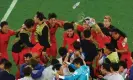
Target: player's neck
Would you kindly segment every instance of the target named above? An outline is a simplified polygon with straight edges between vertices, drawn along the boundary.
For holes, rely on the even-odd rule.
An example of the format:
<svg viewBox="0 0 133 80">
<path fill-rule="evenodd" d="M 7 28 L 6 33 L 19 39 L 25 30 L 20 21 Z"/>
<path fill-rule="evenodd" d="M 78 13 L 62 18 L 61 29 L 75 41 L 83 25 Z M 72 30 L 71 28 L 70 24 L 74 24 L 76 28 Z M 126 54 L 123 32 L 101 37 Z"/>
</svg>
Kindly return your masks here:
<svg viewBox="0 0 133 80">
<path fill-rule="evenodd" d="M 41 21 L 37 24 L 41 25 L 45 22 Z"/>
</svg>

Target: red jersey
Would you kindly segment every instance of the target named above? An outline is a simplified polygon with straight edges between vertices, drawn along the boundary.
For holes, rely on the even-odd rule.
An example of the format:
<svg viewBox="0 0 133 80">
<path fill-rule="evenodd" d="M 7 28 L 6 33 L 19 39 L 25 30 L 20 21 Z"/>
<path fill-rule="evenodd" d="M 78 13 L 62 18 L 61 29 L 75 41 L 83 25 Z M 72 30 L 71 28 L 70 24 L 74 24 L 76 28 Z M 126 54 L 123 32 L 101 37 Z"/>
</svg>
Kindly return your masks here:
<svg viewBox="0 0 133 80">
<path fill-rule="evenodd" d="M 8 58 L 7 55 L 7 53 L 8 43 L 11 36 L 15 35 L 15 32 L 11 30 L 9 30 L 8 33 L 3 33 L 1 30 L 0 33 L 0 54 L 1 52 L 3 57 L 4 55 L 7 59 Z"/>
<path fill-rule="evenodd" d="M 75 33 L 74 34 L 72 37 L 68 37 L 67 33 L 64 33 L 63 38 L 63 47 L 67 47 L 65 46 L 68 45 L 68 50 L 70 50 L 74 51 L 73 43 L 78 40 L 80 40 L 79 36 Z"/>
<path fill-rule="evenodd" d="M 106 43 L 110 43 L 111 39 L 111 37 L 110 36 L 102 35 L 99 33 L 94 32 L 96 31 L 91 31 L 91 33 L 93 37 L 96 41 L 98 44 L 98 48 L 104 48 Z"/>
<path fill-rule="evenodd" d="M 56 23 L 55 24 L 52 28 L 50 24 L 48 21 L 46 22 L 49 27 L 50 31 L 50 42 L 52 43 L 56 43 L 56 32 L 59 26 L 60 27 L 62 24 L 63 27 L 64 21 L 62 21 L 58 20 L 58 22 L 61 24 Z"/>
<path fill-rule="evenodd" d="M 124 41 L 125 38 L 124 37 L 120 37 L 118 41 L 117 39 L 117 44 L 118 50 L 122 50 L 127 49 L 127 52 L 123 52 L 121 55 L 121 60 L 125 60 L 123 61 L 127 60 L 128 69 L 129 68 L 130 68 L 132 64 L 132 61 L 130 59 L 131 55 L 130 54 L 131 52 L 129 50 L 128 45 L 126 41 Z"/>
</svg>

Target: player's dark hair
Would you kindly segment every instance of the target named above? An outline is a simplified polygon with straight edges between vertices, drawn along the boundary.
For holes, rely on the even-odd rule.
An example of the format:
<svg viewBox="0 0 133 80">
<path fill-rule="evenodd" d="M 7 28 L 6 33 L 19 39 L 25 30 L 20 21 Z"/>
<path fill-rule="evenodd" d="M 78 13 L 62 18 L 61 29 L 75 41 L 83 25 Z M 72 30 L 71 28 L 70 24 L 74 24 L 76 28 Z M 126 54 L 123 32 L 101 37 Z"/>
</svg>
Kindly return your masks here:
<svg viewBox="0 0 133 80">
<path fill-rule="evenodd" d="M 110 64 L 106 63 L 103 63 L 102 66 L 106 71 L 111 72 L 110 68 Z"/>
<path fill-rule="evenodd" d="M 0 61 L 0 64 L 6 64 L 4 63 L 8 62 L 8 60 L 4 58 L 3 57 Z"/>
<path fill-rule="evenodd" d="M 8 61 L 6 63 L 5 61 L 4 69 L 10 69 L 12 67 L 12 63 Z"/>
<path fill-rule="evenodd" d="M 65 23 L 64 26 L 64 30 L 66 30 L 70 29 L 74 30 L 74 27 L 72 23 Z"/>
<path fill-rule="evenodd" d="M 31 53 L 27 53 L 23 56 L 26 57 L 27 59 L 27 57 L 31 58 L 32 56 L 32 54 Z"/>
<path fill-rule="evenodd" d="M 24 76 L 30 76 L 32 72 L 32 68 L 28 66 L 26 66 L 23 70 Z"/>
<path fill-rule="evenodd" d="M 27 28 L 30 28 L 34 26 L 34 20 L 30 19 L 26 19 L 24 23 Z"/>
<path fill-rule="evenodd" d="M 127 63 L 124 61 L 120 61 L 119 64 L 119 66 L 122 66 L 125 70 L 127 67 Z"/>
<path fill-rule="evenodd" d="M 124 38 L 128 36 L 122 31 L 119 29 L 115 28 L 111 30 L 113 31 L 111 32 L 113 32 L 120 34 L 123 38 L 124 36 Z"/>
<path fill-rule="evenodd" d="M 85 38 L 90 38 L 91 34 L 90 30 L 85 30 L 83 33 Z"/>
<path fill-rule="evenodd" d="M 60 64 L 55 64 L 52 69 L 55 70 L 60 70 L 60 69 L 62 65 Z"/>
<path fill-rule="evenodd" d="M 63 57 L 64 56 L 66 55 L 68 51 L 67 50 L 65 47 L 60 47 L 58 51 L 59 55 Z"/>
<path fill-rule="evenodd" d="M 31 58 L 30 60 L 30 64 L 34 69 L 35 67 L 36 66 L 37 66 L 39 62 L 35 59 L 37 58 Z"/>
<path fill-rule="evenodd" d="M 1 28 L 3 28 L 3 26 L 8 25 L 8 22 L 6 21 L 4 21 L 0 23 Z"/>
<path fill-rule="evenodd" d="M 70 72 L 74 72 L 76 70 L 70 65 L 69 64 L 68 68 Z"/>
<path fill-rule="evenodd" d="M 113 52 L 115 52 L 115 48 L 113 44 L 109 43 L 105 44 L 106 48 Z"/>
<path fill-rule="evenodd" d="M 119 64 L 117 63 L 111 63 L 111 67 L 113 70 L 114 71 L 118 71 L 119 69 Z"/>
<path fill-rule="evenodd" d="M 56 59 L 52 59 L 51 64 L 52 65 L 59 64 L 59 61 Z"/>
<path fill-rule="evenodd" d="M 43 21 L 43 19 L 47 19 L 46 18 L 43 13 L 38 11 L 36 14 L 37 15 L 37 19 L 38 17 L 40 21 Z"/>
<path fill-rule="evenodd" d="M 48 19 L 55 18 L 57 18 L 57 15 L 54 13 L 49 13 L 48 15 Z"/>
<path fill-rule="evenodd" d="M 79 56 L 77 59 L 76 57 L 73 61 L 73 64 L 80 64 L 81 66 L 84 65 L 83 61 Z"/>
<path fill-rule="evenodd" d="M 81 46 L 80 42 L 76 41 L 73 43 L 74 50 L 75 49 L 76 50 L 80 50 Z"/>
</svg>

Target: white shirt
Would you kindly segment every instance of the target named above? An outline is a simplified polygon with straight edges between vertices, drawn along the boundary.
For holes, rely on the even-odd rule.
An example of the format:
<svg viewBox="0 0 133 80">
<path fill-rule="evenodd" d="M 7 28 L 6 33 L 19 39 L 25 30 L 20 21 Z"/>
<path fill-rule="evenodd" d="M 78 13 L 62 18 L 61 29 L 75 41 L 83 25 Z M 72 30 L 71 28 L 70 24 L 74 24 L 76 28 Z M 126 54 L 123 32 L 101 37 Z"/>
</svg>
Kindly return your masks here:
<svg viewBox="0 0 133 80">
<path fill-rule="evenodd" d="M 54 66 L 50 65 L 49 67 L 45 68 L 42 74 L 42 75 L 41 79 L 44 80 L 51 80 L 55 77 L 54 76 L 52 68 Z"/>
<path fill-rule="evenodd" d="M 106 79 L 108 80 L 124 80 L 124 78 L 118 73 L 111 73 L 113 74 Z"/>
<path fill-rule="evenodd" d="M 32 77 L 24 77 L 20 79 L 17 80 L 33 80 Z"/>
</svg>

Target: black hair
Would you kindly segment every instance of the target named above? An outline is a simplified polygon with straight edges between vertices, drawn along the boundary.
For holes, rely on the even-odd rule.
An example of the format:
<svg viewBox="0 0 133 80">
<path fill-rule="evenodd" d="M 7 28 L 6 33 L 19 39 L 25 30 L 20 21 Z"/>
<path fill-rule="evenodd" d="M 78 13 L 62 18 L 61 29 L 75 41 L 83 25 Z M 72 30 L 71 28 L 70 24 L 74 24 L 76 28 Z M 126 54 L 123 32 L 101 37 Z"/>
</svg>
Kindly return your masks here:
<svg viewBox="0 0 133 80">
<path fill-rule="evenodd" d="M 48 19 L 55 18 L 57 18 L 57 15 L 54 13 L 49 13 L 48 15 Z"/>
<path fill-rule="evenodd" d="M 125 70 L 127 67 L 127 63 L 124 61 L 120 61 L 119 64 L 119 66 L 122 66 Z"/>
<path fill-rule="evenodd" d="M 113 44 L 109 43 L 105 44 L 106 48 L 113 52 L 115 52 L 115 48 Z"/>
<path fill-rule="evenodd" d="M 131 56 L 133 60 L 133 52 L 131 52 Z"/>
<path fill-rule="evenodd" d="M 84 30 L 84 32 L 83 33 L 85 38 L 90 38 L 91 34 L 90 30 Z"/>
<path fill-rule="evenodd" d="M 32 68 L 28 66 L 26 66 L 26 68 L 25 66 L 23 70 L 24 76 L 30 76 L 30 75 L 32 72 Z"/>
<path fill-rule="evenodd" d="M 5 64 L 8 60 L 4 58 L 3 57 L 0 61 L 0 64 Z"/>
<path fill-rule="evenodd" d="M 73 60 L 73 64 L 80 64 L 81 66 L 84 65 L 83 60 L 79 57 L 78 57 Z"/>
<path fill-rule="evenodd" d="M 119 69 L 119 64 L 117 63 L 111 63 L 111 67 L 113 70 L 114 71 L 118 71 Z"/>
<path fill-rule="evenodd" d="M 75 49 L 76 50 L 80 50 L 81 46 L 80 42 L 76 41 L 73 43 L 74 50 Z"/>
<path fill-rule="evenodd" d="M 60 69 L 62 65 L 60 64 L 55 64 L 52 69 L 55 70 L 60 70 Z"/>
<path fill-rule="evenodd" d="M 123 38 L 124 36 L 124 38 L 128 36 L 123 32 L 120 30 L 116 28 L 115 28 L 110 31 L 120 34 Z"/>
<path fill-rule="evenodd" d="M 71 66 L 69 64 L 68 68 L 70 72 L 74 72 L 76 70 Z"/>
<path fill-rule="evenodd" d="M 40 21 L 43 21 L 43 19 L 47 19 L 46 18 L 43 13 L 38 11 L 36 14 L 37 15 L 37 19 L 38 17 Z"/>
<path fill-rule="evenodd" d="M 34 69 L 36 65 L 37 66 L 39 62 L 34 58 L 31 58 L 30 60 L 30 64 Z"/>
<path fill-rule="evenodd" d="M 67 50 L 65 47 L 60 47 L 58 51 L 59 55 L 63 57 L 64 56 L 66 55 L 68 51 Z"/>
<path fill-rule="evenodd" d="M 64 26 L 64 30 L 66 30 L 70 29 L 74 30 L 74 27 L 72 23 L 65 23 Z"/>
<path fill-rule="evenodd" d="M 1 28 L 3 28 L 3 26 L 8 25 L 8 22 L 6 21 L 4 21 L 0 23 Z"/>
<path fill-rule="evenodd" d="M 110 68 L 110 64 L 104 63 L 103 62 L 102 66 L 106 71 L 111 72 Z"/>
<path fill-rule="evenodd" d="M 24 23 L 27 28 L 29 28 L 33 27 L 35 22 L 33 21 L 35 20 L 30 19 L 26 19 Z"/>
<path fill-rule="evenodd" d="M 60 61 L 56 59 L 52 59 L 51 64 L 52 65 L 58 64 L 59 62 Z"/>
<path fill-rule="evenodd" d="M 5 61 L 4 68 L 5 69 L 10 69 L 12 67 L 12 63 L 8 61 L 6 63 Z"/>
<path fill-rule="evenodd" d="M 32 54 L 31 53 L 27 53 L 23 56 L 26 57 L 27 59 L 27 57 L 31 58 L 32 56 Z"/>
</svg>

